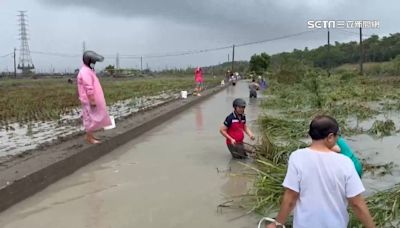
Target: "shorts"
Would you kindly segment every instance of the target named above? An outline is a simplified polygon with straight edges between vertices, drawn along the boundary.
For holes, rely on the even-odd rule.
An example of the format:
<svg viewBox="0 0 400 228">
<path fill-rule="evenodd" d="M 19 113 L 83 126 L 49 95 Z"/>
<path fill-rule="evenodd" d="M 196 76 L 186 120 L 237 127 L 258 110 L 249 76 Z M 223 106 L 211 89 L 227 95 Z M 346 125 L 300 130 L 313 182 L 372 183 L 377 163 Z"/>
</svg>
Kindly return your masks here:
<svg viewBox="0 0 400 228">
<path fill-rule="evenodd" d="M 199 87 L 203 87 L 203 82 L 195 82 L 196 86 Z"/>
<path fill-rule="evenodd" d="M 227 146 L 233 158 L 238 159 L 243 159 L 247 158 L 247 155 L 244 149 L 244 145 L 242 144 L 227 144 Z"/>
</svg>

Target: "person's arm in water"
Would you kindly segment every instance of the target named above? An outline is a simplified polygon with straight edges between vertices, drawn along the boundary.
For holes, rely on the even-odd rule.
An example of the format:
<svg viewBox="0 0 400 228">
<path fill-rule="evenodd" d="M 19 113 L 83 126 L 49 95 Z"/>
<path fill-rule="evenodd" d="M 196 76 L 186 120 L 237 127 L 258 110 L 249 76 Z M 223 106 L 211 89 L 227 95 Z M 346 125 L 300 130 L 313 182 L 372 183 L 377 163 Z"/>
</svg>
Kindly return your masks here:
<svg viewBox="0 0 400 228">
<path fill-rule="evenodd" d="M 282 201 L 279 212 L 276 218 L 275 219 L 278 223 L 283 224 L 285 223 L 287 218 L 294 208 L 296 204 L 297 200 L 299 196 L 299 193 L 288 188 L 286 188 L 284 193 Z M 266 228 L 274 228 L 277 226 L 274 224 L 269 224 L 271 225 L 267 225 Z"/>
<path fill-rule="evenodd" d="M 364 199 L 361 194 L 351 198 L 348 198 L 348 201 L 353 211 L 356 216 L 366 228 L 374 228 L 376 227 L 374 223 L 373 219 L 366 204 Z"/>
<path fill-rule="evenodd" d="M 255 138 L 251 130 L 250 131 L 250 127 L 249 129 L 245 123 L 244 128 L 244 130 L 246 134 L 250 137 L 251 140 L 254 140 Z"/>
<path fill-rule="evenodd" d="M 227 131 L 228 129 L 229 128 L 224 125 L 223 124 L 220 128 L 220 133 L 226 138 L 231 141 L 232 144 L 236 144 L 236 140 L 231 137 L 228 133 Z"/>
</svg>

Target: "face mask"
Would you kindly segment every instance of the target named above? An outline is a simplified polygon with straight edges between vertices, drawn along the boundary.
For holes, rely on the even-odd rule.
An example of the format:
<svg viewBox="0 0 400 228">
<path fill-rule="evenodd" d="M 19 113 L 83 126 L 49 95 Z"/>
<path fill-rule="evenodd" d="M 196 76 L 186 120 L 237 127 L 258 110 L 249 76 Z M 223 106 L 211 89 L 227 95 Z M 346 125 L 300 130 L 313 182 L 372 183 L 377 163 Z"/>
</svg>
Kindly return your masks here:
<svg viewBox="0 0 400 228">
<path fill-rule="evenodd" d="M 90 63 L 90 68 L 94 69 L 95 63 Z"/>
</svg>

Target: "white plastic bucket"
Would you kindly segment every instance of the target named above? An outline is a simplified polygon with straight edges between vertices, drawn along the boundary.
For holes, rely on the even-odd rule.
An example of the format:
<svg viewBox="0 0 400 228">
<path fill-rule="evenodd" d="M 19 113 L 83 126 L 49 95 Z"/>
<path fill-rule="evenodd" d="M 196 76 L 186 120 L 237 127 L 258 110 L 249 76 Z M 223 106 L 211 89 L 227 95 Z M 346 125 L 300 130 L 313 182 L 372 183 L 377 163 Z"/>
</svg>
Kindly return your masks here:
<svg viewBox="0 0 400 228">
<path fill-rule="evenodd" d="M 181 98 L 186 99 L 187 97 L 187 91 L 181 91 Z"/>
<path fill-rule="evenodd" d="M 112 115 L 111 117 L 110 115 L 111 125 L 104 127 L 104 130 L 108 130 L 112 129 L 116 127 L 115 123 L 115 119 Z"/>
</svg>

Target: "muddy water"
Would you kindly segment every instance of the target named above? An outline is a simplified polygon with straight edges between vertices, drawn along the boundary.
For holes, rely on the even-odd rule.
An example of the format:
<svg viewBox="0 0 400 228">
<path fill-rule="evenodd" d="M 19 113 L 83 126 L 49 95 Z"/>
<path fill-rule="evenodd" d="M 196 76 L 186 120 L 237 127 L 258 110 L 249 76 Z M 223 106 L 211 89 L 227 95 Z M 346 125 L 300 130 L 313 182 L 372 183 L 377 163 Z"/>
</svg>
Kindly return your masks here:
<svg viewBox="0 0 400 228">
<path fill-rule="evenodd" d="M 59 138 L 65 137 L 81 131 L 83 130 L 80 118 L 81 116 L 81 108 L 73 109 L 67 114 L 61 116 L 59 120 L 55 121 L 31 122 L 26 124 L 14 123 L 9 124 L 9 129 L 0 128 L 0 156 L 16 155 L 17 154 L 29 150 L 34 149 L 41 144 L 50 142 Z M 156 96 L 141 97 L 120 101 L 108 107 L 109 114 L 117 118 L 124 117 L 129 115 L 142 109 L 158 105 L 167 100 L 179 98 L 179 93 L 163 93 Z"/>
<path fill-rule="evenodd" d="M 379 191 L 387 189 L 394 186 L 395 184 L 400 183 L 398 176 L 400 175 L 400 134 L 397 133 L 393 135 L 384 137 L 377 137 L 372 135 L 364 134 L 348 137 L 346 138 L 349 144 L 354 150 L 358 154 L 359 158 L 364 159 L 366 163 L 376 165 L 384 165 L 389 163 L 393 164 L 389 170 L 389 171 L 382 168 L 375 170 L 372 172 L 365 172 L 362 179 L 366 189 L 366 194 L 369 195 Z M 383 104 L 390 101 L 384 102 L 371 102 L 366 105 L 376 110 L 381 110 L 381 113 L 370 119 L 358 121 L 356 117 L 349 120 L 349 126 L 359 128 L 364 130 L 368 130 L 372 127 L 374 122 L 378 120 L 383 121 L 392 120 L 399 131 L 400 127 L 400 116 L 398 111 L 387 111 L 383 110 Z"/>
<path fill-rule="evenodd" d="M 400 175 L 400 143 L 398 134 L 382 138 L 378 138 L 363 134 L 347 138 L 349 145 L 353 148 L 360 158 L 365 159 L 368 164 L 383 165 L 391 162 L 395 165 L 390 168 L 390 172 L 385 171 L 383 168 L 376 170 L 373 172 L 365 172 L 362 179 L 363 183 L 366 188 L 366 194 L 369 195 L 378 191 L 384 190 L 394 186 L 395 184 L 400 183 L 398 176 Z"/>
<path fill-rule="evenodd" d="M 149 132 L 123 146 L 47 188 L 41 192 L 0 214 L 0 226 L 5 228 L 42 227 L 74 228 L 143 227 L 189 227 L 197 228 L 212 227 L 219 228 L 230 227 L 249 228 L 256 227 L 257 219 L 251 216 L 242 216 L 244 211 L 228 208 L 216 209 L 219 204 L 228 200 L 230 196 L 246 193 L 250 182 L 245 178 L 229 174 L 246 171 L 244 167 L 232 159 L 218 130 L 224 119 L 232 110 L 231 104 L 234 98 L 239 97 L 248 98 L 247 82 L 241 82 L 235 87 L 231 87 L 217 94 L 200 104 L 180 114 Z M 250 123 L 254 123 L 259 112 L 257 101 L 249 103 L 246 111 Z"/>
</svg>

